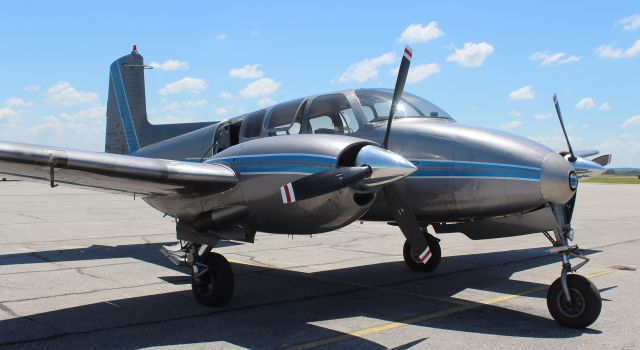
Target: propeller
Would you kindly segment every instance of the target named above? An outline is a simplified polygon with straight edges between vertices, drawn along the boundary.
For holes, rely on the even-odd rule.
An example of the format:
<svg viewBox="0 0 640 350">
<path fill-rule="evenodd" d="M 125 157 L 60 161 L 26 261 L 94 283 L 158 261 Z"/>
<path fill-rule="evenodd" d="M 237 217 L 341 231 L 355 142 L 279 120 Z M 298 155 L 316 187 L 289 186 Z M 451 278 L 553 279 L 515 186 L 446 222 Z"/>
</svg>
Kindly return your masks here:
<svg viewBox="0 0 640 350">
<path fill-rule="evenodd" d="M 342 167 L 316 173 L 299 179 L 290 183 L 283 185 L 280 189 L 283 203 L 291 203 L 302 200 L 308 199 L 336 191 L 354 184 L 372 175 L 372 169 L 368 166 L 357 166 L 355 167 Z"/>
<path fill-rule="evenodd" d="M 342 189 L 366 179 L 362 184 L 372 186 L 382 185 L 383 191 L 387 202 L 392 211 L 395 220 L 412 248 L 412 255 L 419 259 L 422 263 L 427 263 L 431 256 L 429 245 L 411 207 L 407 205 L 399 188 L 395 183 L 399 179 L 406 177 L 417 169 L 412 163 L 400 156 L 388 150 L 392 122 L 402 95 L 408 74 L 413 51 L 410 47 L 406 45 L 398 73 L 382 147 L 384 151 L 374 146 L 366 146 L 361 149 L 356 160 L 361 164 L 368 164 L 351 167 L 342 167 L 313 174 L 299 179 L 285 185 L 280 188 L 283 203 L 290 203 L 318 196 Z"/>
<path fill-rule="evenodd" d="M 407 205 L 398 186 L 394 183 L 383 185 L 383 190 L 387 203 L 392 210 L 392 214 L 405 237 L 410 244 L 413 256 L 418 258 L 422 263 L 426 264 L 432 255 L 426 238 L 419 224 L 416 219 L 415 214 L 411 207 Z M 413 51 L 409 46 L 405 46 L 396 82 L 385 135 L 382 145 L 383 148 L 388 150 L 389 139 L 392 123 L 398 104 L 401 100 L 402 95 L 408 74 Z"/>
<path fill-rule="evenodd" d="M 577 158 L 576 157 L 572 148 L 565 128 L 562 117 L 558 99 L 557 100 L 557 96 L 554 92 L 553 99 L 554 103 L 557 114 L 558 117 L 560 122 L 563 133 L 567 144 L 570 156 L 568 159 L 571 162 L 575 162 Z"/>
</svg>

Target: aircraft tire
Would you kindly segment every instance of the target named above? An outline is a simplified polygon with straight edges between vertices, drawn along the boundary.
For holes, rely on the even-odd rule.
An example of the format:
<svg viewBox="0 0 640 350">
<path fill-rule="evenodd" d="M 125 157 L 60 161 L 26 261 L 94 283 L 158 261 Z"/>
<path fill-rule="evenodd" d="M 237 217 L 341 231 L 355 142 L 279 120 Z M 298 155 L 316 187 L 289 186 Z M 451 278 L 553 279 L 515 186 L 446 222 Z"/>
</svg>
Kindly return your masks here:
<svg viewBox="0 0 640 350">
<path fill-rule="evenodd" d="M 438 239 L 428 233 L 424 232 L 425 236 L 432 254 L 431 258 L 424 264 L 419 261 L 417 257 L 413 257 L 411 253 L 411 247 L 410 243 L 406 239 L 403 248 L 403 254 L 404 260 L 406 264 L 411 270 L 420 271 L 424 271 L 429 272 L 435 270 L 439 264 L 441 259 L 441 248 Z"/>
<path fill-rule="evenodd" d="M 561 278 L 556 279 L 548 289 L 547 298 L 547 304 L 549 311 L 554 319 L 562 325 L 572 328 L 585 328 L 592 324 L 598 317 L 601 311 L 602 305 L 602 300 L 599 291 L 595 285 L 585 277 L 575 274 L 567 275 L 567 282 L 572 300 L 571 304 L 567 303 L 564 291 L 562 287 Z"/>
<path fill-rule="evenodd" d="M 225 257 L 217 253 L 209 252 L 199 257 L 197 261 L 208 267 L 197 282 L 192 269 L 192 290 L 197 301 L 202 305 L 210 307 L 220 307 L 226 305 L 230 300 L 233 294 L 234 286 L 234 278 L 232 269 L 230 264 Z"/>
</svg>

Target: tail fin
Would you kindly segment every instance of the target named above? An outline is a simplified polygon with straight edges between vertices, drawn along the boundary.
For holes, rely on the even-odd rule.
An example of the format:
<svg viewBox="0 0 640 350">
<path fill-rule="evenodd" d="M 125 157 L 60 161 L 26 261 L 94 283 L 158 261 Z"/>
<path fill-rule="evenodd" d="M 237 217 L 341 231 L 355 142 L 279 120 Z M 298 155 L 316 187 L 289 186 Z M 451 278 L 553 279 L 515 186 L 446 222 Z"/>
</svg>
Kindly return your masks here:
<svg viewBox="0 0 640 350">
<path fill-rule="evenodd" d="M 130 55 L 124 56 L 113 62 L 110 68 L 109 89 L 107 108 L 107 123 L 106 130 L 105 153 L 131 154 L 148 145 L 186 133 L 213 124 L 208 122 L 155 125 L 150 124 L 147 117 L 145 93 L 144 72 L 145 67 L 143 59 L 134 44 L 133 50 Z"/>
</svg>

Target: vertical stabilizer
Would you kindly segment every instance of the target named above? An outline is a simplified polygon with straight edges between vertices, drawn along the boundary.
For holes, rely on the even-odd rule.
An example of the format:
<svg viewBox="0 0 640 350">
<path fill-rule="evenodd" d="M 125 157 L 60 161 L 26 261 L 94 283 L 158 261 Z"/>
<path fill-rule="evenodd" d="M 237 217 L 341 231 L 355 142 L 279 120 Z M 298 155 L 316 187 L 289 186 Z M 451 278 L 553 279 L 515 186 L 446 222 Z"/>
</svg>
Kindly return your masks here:
<svg viewBox="0 0 640 350">
<path fill-rule="evenodd" d="M 154 125 L 150 124 L 147 117 L 145 91 L 144 71 L 146 67 L 142 57 L 134 44 L 133 50 L 130 54 L 122 57 L 112 63 L 110 67 L 109 82 L 109 91 L 107 107 L 107 121 L 105 147 L 105 153 L 131 154 L 148 145 L 167 139 L 210 125 L 212 123 L 189 123 Z"/>
</svg>

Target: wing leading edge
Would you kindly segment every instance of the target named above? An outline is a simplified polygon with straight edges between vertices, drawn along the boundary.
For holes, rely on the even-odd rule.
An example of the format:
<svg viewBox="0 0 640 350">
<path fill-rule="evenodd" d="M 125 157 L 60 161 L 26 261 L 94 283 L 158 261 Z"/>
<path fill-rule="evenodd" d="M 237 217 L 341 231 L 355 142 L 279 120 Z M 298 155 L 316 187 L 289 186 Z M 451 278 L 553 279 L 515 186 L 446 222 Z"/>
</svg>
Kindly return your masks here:
<svg viewBox="0 0 640 350">
<path fill-rule="evenodd" d="M 27 144 L 4 142 L 0 142 L 0 173 L 29 181 L 60 183 L 118 193 L 129 193 L 144 196 L 159 196 L 178 195 L 193 196 L 210 194 L 222 191 L 235 185 L 238 181 L 238 177 L 234 171 L 226 166 L 218 164 L 208 164 L 146 158 L 115 154 L 73 150 Z"/>
</svg>

